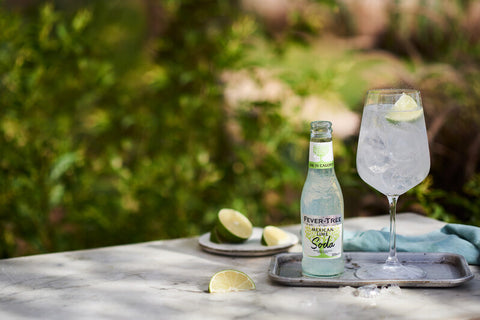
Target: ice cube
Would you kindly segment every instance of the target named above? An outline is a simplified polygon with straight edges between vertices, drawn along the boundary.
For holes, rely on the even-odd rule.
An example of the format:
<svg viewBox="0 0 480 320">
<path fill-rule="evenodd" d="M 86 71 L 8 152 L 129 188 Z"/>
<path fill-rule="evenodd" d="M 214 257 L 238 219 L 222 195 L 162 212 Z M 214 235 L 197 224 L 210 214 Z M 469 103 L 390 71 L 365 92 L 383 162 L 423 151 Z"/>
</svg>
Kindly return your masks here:
<svg viewBox="0 0 480 320">
<path fill-rule="evenodd" d="M 371 285 L 367 285 L 359 287 L 357 289 L 354 293 L 355 296 L 357 296 L 365 298 L 373 298 L 379 295 L 380 295 L 381 291 L 380 290 L 377 286 L 376 284 L 369 284 Z"/>
</svg>

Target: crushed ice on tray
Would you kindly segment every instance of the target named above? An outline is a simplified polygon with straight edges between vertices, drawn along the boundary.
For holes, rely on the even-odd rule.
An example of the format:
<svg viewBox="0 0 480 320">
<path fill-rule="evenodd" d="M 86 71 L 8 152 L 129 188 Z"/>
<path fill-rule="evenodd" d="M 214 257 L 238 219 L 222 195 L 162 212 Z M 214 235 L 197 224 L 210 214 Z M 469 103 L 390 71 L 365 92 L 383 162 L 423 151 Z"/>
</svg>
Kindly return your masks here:
<svg viewBox="0 0 480 320">
<path fill-rule="evenodd" d="M 396 284 L 391 284 L 379 287 L 375 284 L 371 284 L 356 288 L 356 289 L 349 286 L 344 287 L 340 287 L 339 290 L 344 293 L 350 293 L 355 296 L 365 298 L 374 298 L 379 296 L 388 295 L 397 295 L 401 294 L 401 288 Z"/>
</svg>

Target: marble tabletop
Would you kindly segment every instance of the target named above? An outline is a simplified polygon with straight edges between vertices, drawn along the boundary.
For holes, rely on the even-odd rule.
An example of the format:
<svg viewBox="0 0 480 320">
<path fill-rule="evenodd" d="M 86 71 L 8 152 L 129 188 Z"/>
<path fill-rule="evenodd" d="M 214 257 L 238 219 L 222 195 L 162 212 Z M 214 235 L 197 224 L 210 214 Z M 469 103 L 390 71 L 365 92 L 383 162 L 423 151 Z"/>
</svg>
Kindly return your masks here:
<svg viewBox="0 0 480 320">
<path fill-rule="evenodd" d="M 480 267 L 469 266 L 476 278 L 458 287 L 438 289 L 420 288 L 404 288 L 388 291 L 371 299 L 355 293 L 357 289 L 349 287 L 336 288 L 322 287 L 287 287 L 272 282 L 267 275 L 271 257 L 229 257 L 211 254 L 200 250 L 197 237 L 171 240 L 165 240 L 79 251 L 56 253 L 0 260 L 0 319 L 210 319 L 388 319 L 480 319 Z M 207 290 L 210 277 L 216 272 L 228 268 L 242 270 L 251 276 L 256 284 L 256 290 L 221 294 L 209 294 Z M 408 235 L 421 234 L 441 228 L 445 223 L 413 214 L 406 213 L 397 215 L 397 233 Z M 380 229 L 388 225 L 388 216 L 346 219 L 344 228 L 352 230 Z M 299 225 L 286 227 L 289 231 L 298 232 Z M 292 251 L 300 250 L 298 245 Z"/>
</svg>

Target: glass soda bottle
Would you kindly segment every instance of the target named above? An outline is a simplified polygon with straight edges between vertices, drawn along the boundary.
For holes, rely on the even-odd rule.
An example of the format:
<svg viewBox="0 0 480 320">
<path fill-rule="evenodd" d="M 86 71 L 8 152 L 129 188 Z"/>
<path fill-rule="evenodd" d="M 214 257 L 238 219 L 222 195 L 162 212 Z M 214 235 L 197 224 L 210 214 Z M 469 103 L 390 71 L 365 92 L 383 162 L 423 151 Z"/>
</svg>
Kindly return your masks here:
<svg viewBox="0 0 480 320">
<path fill-rule="evenodd" d="M 302 191 L 301 202 L 302 248 L 303 253 L 302 264 L 302 273 L 309 276 L 327 277 L 341 274 L 344 270 L 343 247 L 343 233 L 344 205 L 342 192 L 334 170 L 334 165 L 332 141 L 332 132 L 331 121 L 313 121 L 311 125 L 311 129 L 309 153 L 309 165 L 307 177 Z"/>
</svg>

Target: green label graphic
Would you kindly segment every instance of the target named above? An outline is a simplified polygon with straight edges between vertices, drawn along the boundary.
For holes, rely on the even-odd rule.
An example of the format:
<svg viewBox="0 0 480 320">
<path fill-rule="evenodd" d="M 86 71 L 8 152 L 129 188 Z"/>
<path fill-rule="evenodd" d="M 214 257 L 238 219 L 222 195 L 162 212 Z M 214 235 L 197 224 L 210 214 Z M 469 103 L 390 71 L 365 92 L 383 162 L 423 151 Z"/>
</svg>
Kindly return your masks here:
<svg viewBox="0 0 480 320">
<path fill-rule="evenodd" d="M 341 216 L 313 216 L 303 215 L 303 252 L 307 255 L 313 258 L 336 258 L 341 255 L 342 247 L 342 220 Z"/>
<path fill-rule="evenodd" d="M 333 167 L 333 154 L 332 141 L 328 142 L 310 142 L 309 163 L 309 168 L 320 169 L 327 169 Z"/>
</svg>

